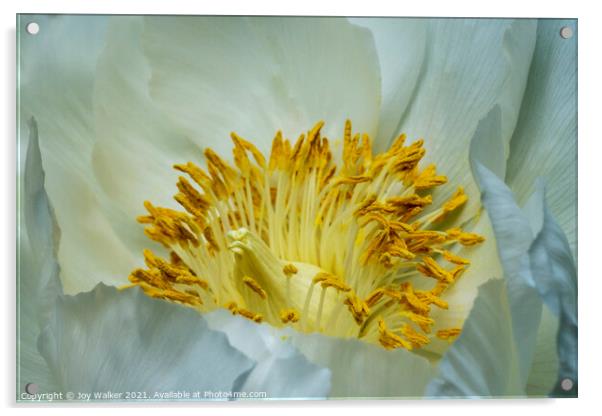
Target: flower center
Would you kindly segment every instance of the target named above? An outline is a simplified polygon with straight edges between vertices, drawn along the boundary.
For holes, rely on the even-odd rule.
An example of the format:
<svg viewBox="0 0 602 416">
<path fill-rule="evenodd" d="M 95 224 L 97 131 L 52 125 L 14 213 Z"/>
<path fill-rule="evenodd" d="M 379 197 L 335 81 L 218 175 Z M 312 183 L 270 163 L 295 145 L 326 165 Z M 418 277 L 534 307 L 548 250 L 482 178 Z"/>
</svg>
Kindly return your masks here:
<svg viewBox="0 0 602 416">
<path fill-rule="evenodd" d="M 470 262 L 453 253 L 454 247 L 475 245 L 483 241 L 483 237 L 449 226 L 454 212 L 468 200 L 461 187 L 449 199 L 435 206 L 432 189 L 447 182 L 447 178 L 437 174 L 434 164 L 419 170 L 419 163 L 425 153 L 422 139 L 405 146 L 405 135 L 400 135 L 387 152 L 373 155 L 369 135 L 352 134 L 351 122 L 345 124 L 341 164 L 335 162 L 327 138 L 321 136 L 322 121 L 293 144 L 278 131 L 273 141 L 269 160 L 251 143 L 232 133 L 234 166 L 222 159 L 210 149 L 206 149 L 207 170 L 191 162 L 173 167 L 189 176 L 178 178 L 176 199 L 184 211 L 156 207 L 146 200 L 147 215 L 138 218 L 147 236 L 163 245 L 169 251 L 169 261 L 145 249 L 146 269 L 135 269 L 128 278 L 150 296 L 183 304 L 204 312 L 222 307 L 256 322 L 264 321 L 276 327 L 289 325 L 302 332 L 320 332 L 337 337 L 354 337 L 388 348 L 418 349 L 428 344 L 434 336 L 452 340 L 460 334 L 460 327 L 443 329 L 431 334 L 435 321 L 431 315 L 431 308 L 448 309 L 444 293 L 462 274 Z"/>
</svg>

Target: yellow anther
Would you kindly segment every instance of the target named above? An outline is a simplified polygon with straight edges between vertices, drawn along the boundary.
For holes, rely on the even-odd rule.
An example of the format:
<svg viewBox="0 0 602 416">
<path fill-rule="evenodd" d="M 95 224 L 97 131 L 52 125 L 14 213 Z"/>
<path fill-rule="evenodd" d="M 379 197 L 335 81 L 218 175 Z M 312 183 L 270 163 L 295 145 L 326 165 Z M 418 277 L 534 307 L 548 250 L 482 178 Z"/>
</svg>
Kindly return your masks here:
<svg viewBox="0 0 602 416">
<path fill-rule="evenodd" d="M 464 191 L 462 187 L 459 187 L 449 200 L 443 205 L 444 212 L 450 212 L 456 209 L 462 205 L 467 202 L 468 198 Z"/>
<path fill-rule="evenodd" d="M 409 283 L 404 283 L 401 290 L 402 294 L 402 299 L 414 312 L 427 315 L 430 311 L 429 303 L 425 302 L 418 297 Z"/>
<path fill-rule="evenodd" d="M 220 251 L 220 247 L 217 241 L 211 228 L 207 227 L 203 230 L 202 234 L 205 239 L 210 250 L 210 252 L 216 252 Z"/>
<path fill-rule="evenodd" d="M 451 273 L 444 269 L 434 260 L 430 257 L 426 256 L 423 259 L 423 263 L 416 266 L 416 268 L 418 271 L 426 276 L 432 277 L 436 279 L 444 282 L 449 283 L 453 282 L 453 276 Z"/>
<path fill-rule="evenodd" d="M 283 267 L 283 271 L 287 277 L 291 277 L 296 274 L 298 273 L 298 271 L 297 267 L 290 263 L 288 263 Z"/>
<path fill-rule="evenodd" d="M 336 278 L 329 278 L 322 281 L 321 282 L 321 287 L 325 289 L 329 287 L 332 287 L 341 292 L 348 292 L 352 289 L 350 287 L 339 279 L 335 277 Z"/>
<path fill-rule="evenodd" d="M 194 296 L 188 293 L 184 293 L 180 292 L 170 289 L 163 290 L 152 287 L 146 287 L 142 286 L 145 293 L 149 296 L 154 298 L 168 300 L 185 304 L 193 306 L 199 306 L 203 304 L 198 296 Z"/>
<path fill-rule="evenodd" d="M 265 168 L 266 164 L 265 162 L 265 158 L 261 152 L 252 143 L 245 140 L 232 131 L 231 136 L 234 142 L 242 146 L 246 151 L 250 151 L 259 167 Z"/>
<path fill-rule="evenodd" d="M 441 281 L 438 281 L 435 286 L 431 289 L 430 293 L 434 296 L 439 297 L 449 286 L 450 285 L 446 283 Z"/>
<path fill-rule="evenodd" d="M 360 215 L 358 216 L 365 215 L 367 212 L 367 208 L 371 206 L 373 203 L 377 201 L 377 196 L 374 194 L 370 194 L 360 203 L 354 212 L 354 215 Z"/>
<path fill-rule="evenodd" d="M 263 299 L 267 299 L 267 293 L 259 284 L 256 280 L 251 277 L 247 276 L 243 276 L 243 283 L 245 283 L 249 288 Z"/>
<path fill-rule="evenodd" d="M 226 309 L 227 309 L 234 315 L 236 315 L 238 312 L 238 307 L 236 302 L 229 302 L 225 304 Z"/>
<path fill-rule="evenodd" d="M 244 317 L 257 323 L 261 323 L 263 320 L 263 315 L 258 313 L 255 313 L 246 309 L 242 308 L 237 308 L 237 313 Z"/>
<path fill-rule="evenodd" d="M 385 289 L 381 288 L 378 288 L 369 294 L 365 301 L 365 302 L 368 307 L 372 307 L 382 299 L 385 293 Z"/>
<path fill-rule="evenodd" d="M 456 338 L 461 334 L 462 330 L 461 328 L 449 328 L 451 329 L 446 329 L 437 331 L 436 336 L 441 339 L 443 340 L 447 340 L 452 341 Z"/>
<path fill-rule="evenodd" d="M 416 291 L 415 294 L 416 296 L 423 304 L 428 305 L 433 304 L 438 307 L 442 309 L 448 309 L 448 303 L 440 298 L 431 291 Z"/>
<path fill-rule="evenodd" d="M 326 123 L 322 120 L 319 120 L 309 132 L 307 138 L 308 136 L 308 142 L 311 142 L 315 140 L 319 135 L 320 131 L 324 125 Z"/>
<path fill-rule="evenodd" d="M 354 176 L 342 177 L 335 179 L 334 183 L 335 187 L 337 185 L 344 185 L 353 184 L 353 185 L 361 183 L 368 182 L 372 179 L 370 176 L 362 175 L 357 175 L 359 176 Z"/>
<path fill-rule="evenodd" d="M 330 279 L 336 278 L 336 276 L 326 272 L 320 272 L 316 274 L 312 280 L 312 283 L 316 284 L 327 280 Z"/>
<path fill-rule="evenodd" d="M 359 325 L 361 325 L 370 313 L 370 309 L 368 305 L 364 301 L 360 299 L 354 294 L 350 294 L 345 298 L 344 304 L 348 306 L 348 309 L 352 315 L 355 321 Z"/>
<path fill-rule="evenodd" d="M 185 165 L 177 164 L 172 167 L 177 170 L 188 174 L 192 178 L 194 182 L 198 185 L 206 192 L 211 189 L 211 179 L 205 172 L 205 171 L 192 162 L 189 162 Z"/>
<path fill-rule="evenodd" d="M 417 190 L 422 190 L 427 189 L 445 184 L 447 181 L 447 177 L 442 175 L 436 175 L 436 169 L 435 165 L 430 165 L 414 179 L 414 188 Z"/>
<path fill-rule="evenodd" d="M 195 285 L 205 290 L 208 290 L 209 286 L 208 282 L 205 280 L 192 275 L 185 275 L 183 274 L 175 278 L 175 283 L 180 284 L 188 285 L 192 286 Z"/>
<path fill-rule="evenodd" d="M 400 302 L 403 300 L 403 292 L 389 288 L 385 289 L 384 288 L 383 294 L 395 301 Z"/>
<path fill-rule="evenodd" d="M 408 210 L 414 208 L 422 208 L 432 203 L 432 197 L 433 196 L 429 195 L 422 197 L 416 194 L 412 194 L 412 195 L 400 197 L 391 197 L 387 199 L 387 203 L 391 205 L 396 207 L 400 212 Z"/>
<path fill-rule="evenodd" d="M 447 236 L 452 240 L 458 241 L 461 244 L 465 246 L 472 246 L 483 242 L 486 239 L 482 236 L 474 233 L 470 233 L 464 232 L 459 228 L 455 228 L 447 231 Z"/>
<path fill-rule="evenodd" d="M 119 291 L 123 291 L 137 286 L 137 284 L 135 283 L 131 283 L 129 284 L 125 284 L 117 287 L 116 289 Z"/>
<path fill-rule="evenodd" d="M 450 271 L 451 275 L 452 273 L 453 279 L 455 282 L 462 274 L 466 269 L 467 268 L 463 265 L 459 265 Z"/>
<path fill-rule="evenodd" d="M 272 148 L 268 168 L 270 172 L 277 170 L 284 170 L 289 162 L 290 152 L 290 144 L 288 141 L 284 141 L 282 135 L 281 131 L 278 131 L 272 143 Z"/>
<path fill-rule="evenodd" d="M 432 318 L 415 313 L 411 311 L 406 310 L 401 312 L 402 316 L 407 318 L 411 321 L 416 324 L 426 333 L 430 333 L 431 327 L 434 323 L 434 321 Z"/>
<path fill-rule="evenodd" d="M 129 281 L 135 284 L 145 283 L 146 285 L 160 289 L 170 289 L 171 285 L 164 277 L 160 271 L 156 269 L 151 270 L 135 269 L 129 276 Z"/>
<path fill-rule="evenodd" d="M 195 285 L 207 290 L 208 288 L 208 282 L 193 275 L 186 267 L 169 263 L 154 254 L 150 250 L 146 249 L 143 252 L 147 266 L 152 270 L 158 270 L 162 277 L 162 279 L 170 282 L 185 285 Z"/>
<path fill-rule="evenodd" d="M 379 336 L 379 341 L 384 348 L 389 349 L 404 348 L 408 350 L 412 350 L 412 344 L 402 338 L 391 331 L 387 329 L 385 322 L 381 317 L 378 322 Z"/>
<path fill-rule="evenodd" d="M 446 250 L 443 250 L 442 253 L 443 257 L 448 261 L 455 264 L 460 265 L 466 265 L 470 264 L 470 261 L 461 257 L 457 256 L 450 252 Z"/>
<path fill-rule="evenodd" d="M 299 321 L 300 317 L 300 315 L 298 311 L 292 308 L 290 309 L 285 309 L 280 312 L 280 317 L 281 321 L 285 324 L 290 322 L 294 323 Z"/>
<path fill-rule="evenodd" d="M 194 220 L 189 214 L 165 208 L 154 207 L 148 200 L 143 203 L 150 215 L 138 217 L 138 221 L 144 224 L 153 224 L 144 231 L 148 237 L 168 247 L 175 242 L 186 244 L 190 243 L 197 248 L 198 244 L 198 239 L 195 233 L 199 230 Z"/>
<path fill-rule="evenodd" d="M 205 197 L 193 187 L 187 179 L 181 176 L 177 183 L 177 187 L 187 200 L 191 202 L 194 207 L 198 210 L 203 211 L 207 210 L 211 205 L 207 198 Z"/>
<path fill-rule="evenodd" d="M 401 327 L 401 333 L 415 348 L 419 348 L 429 343 L 430 341 L 428 337 L 417 332 L 410 326 L 410 325 L 406 324 Z"/>
</svg>

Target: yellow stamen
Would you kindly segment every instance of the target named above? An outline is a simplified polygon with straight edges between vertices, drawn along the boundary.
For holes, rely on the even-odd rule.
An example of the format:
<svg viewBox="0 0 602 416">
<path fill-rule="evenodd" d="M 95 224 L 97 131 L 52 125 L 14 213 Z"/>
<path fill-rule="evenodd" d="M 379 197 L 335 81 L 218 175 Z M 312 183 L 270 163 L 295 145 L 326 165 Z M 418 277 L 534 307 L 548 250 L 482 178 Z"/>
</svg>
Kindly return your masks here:
<svg viewBox="0 0 602 416">
<path fill-rule="evenodd" d="M 300 317 L 299 313 L 297 310 L 293 309 L 285 309 L 280 312 L 280 317 L 281 321 L 285 324 L 290 322 L 294 323 L 299 321 Z"/>
<path fill-rule="evenodd" d="M 329 139 L 323 136 L 324 121 L 320 121 L 294 141 L 287 139 L 280 130 L 274 136 L 269 157 L 263 154 L 254 144 L 235 133 L 229 134 L 233 144 L 230 160 L 208 148 L 204 150 L 205 168 L 191 162 L 173 165 L 183 175 L 178 178 L 174 198 L 182 208 L 178 210 L 154 206 L 149 200 L 144 203 L 147 213 L 136 220 L 144 225 L 147 236 L 167 249 L 169 256 L 165 259 L 148 249 L 143 252 L 146 267 L 130 272 L 128 287 L 138 286 L 149 296 L 179 303 L 204 313 L 224 306 L 234 315 L 280 327 L 291 324 L 299 331 L 324 333 L 344 338 L 353 337 L 390 349 L 399 348 L 417 350 L 428 345 L 436 319 L 430 309 L 442 313 L 453 306 L 447 303 L 446 292 L 469 266 L 470 260 L 456 254 L 459 246 L 473 246 L 484 241 L 483 237 L 460 228 L 442 229 L 440 219 L 454 228 L 455 213 L 469 200 L 461 187 L 447 200 L 441 201 L 432 188 L 444 186 L 448 178 L 438 173 L 435 165 L 420 166 L 426 152 L 424 139 L 407 144 L 405 135 L 399 135 L 388 150 L 380 154 L 373 153 L 371 138 L 366 134 L 354 133 L 350 120 L 345 123 L 342 140 L 342 158 L 333 156 Z M 438 338 L 454 340 L 461 328 L 437 331 Z M 416 280 L 421 275 L 432 279 Z"/>
<path fill-rule="evenodd" d="M 436 335 L 438 338 L 451 341 L 458 337 L 461 333 L 462 329 L 460 328 L 451 328 L 449 329 L 439 330 Z"/>
<path fill-rule="evenodd" d="M 267 299 L 267 294 L 265 290 L 261 287 L 257 281 L 252 278 L 248 276 L 244 276 L 243 278 L 243 282 L 253 291 L 263 299 Z"/>
<path fill-rule="evenodd" d="M 454 263 L 460 265 L 466 265 L 470 264 L 470 261 L 461 257 L 458 256 L 444 249 L 441 253 L 446 260 L 452 263 Z"/>
<path fill-rule="evenodd" d="M 379 341 L 385 349 L 389 349 L 404 348 L 408 350 L 412 350 L 412 344 L 394 333 L 388 330 L 386 326 L 385 321 L 381 318 L 378 323 L 379 335 Z"/>
<path fill-rule="evenodd" d="M 289 277 L 298 273 L 298 270 L 293 264 L 289 263 L 283 267 L 283 272 Z"/>
</svg>

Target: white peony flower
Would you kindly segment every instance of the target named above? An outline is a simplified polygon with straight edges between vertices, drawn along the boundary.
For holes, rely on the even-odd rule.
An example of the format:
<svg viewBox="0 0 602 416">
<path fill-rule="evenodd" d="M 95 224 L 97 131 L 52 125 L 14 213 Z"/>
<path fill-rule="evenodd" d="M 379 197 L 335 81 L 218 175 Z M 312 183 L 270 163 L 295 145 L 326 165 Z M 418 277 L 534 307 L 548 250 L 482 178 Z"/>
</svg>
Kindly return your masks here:
<svg viewBox="0 0 602 416">
<path fill-rule="evenodd" d="M 36 381 L 44 391 L 147 392 L 151 397 L 102 397 L 96 399 L 179 399 L 166 393 L 177 391 L 264 391 L 271 398 L 561 395 L 565 377 L 575 384 L 567 394 L 576 395 L 576 212 L 576 39 L 561 39 L 559 29 L 574 22 L 523 20 L 180 17 L 26 16 L 20 24 L 36 20 L 42 27 L 38 36 L 20 36 L 20 115 L 21 147 L 29 145 L 21 185 L 20 293 L 21 337 L 19 386 Z"/>
</svg>

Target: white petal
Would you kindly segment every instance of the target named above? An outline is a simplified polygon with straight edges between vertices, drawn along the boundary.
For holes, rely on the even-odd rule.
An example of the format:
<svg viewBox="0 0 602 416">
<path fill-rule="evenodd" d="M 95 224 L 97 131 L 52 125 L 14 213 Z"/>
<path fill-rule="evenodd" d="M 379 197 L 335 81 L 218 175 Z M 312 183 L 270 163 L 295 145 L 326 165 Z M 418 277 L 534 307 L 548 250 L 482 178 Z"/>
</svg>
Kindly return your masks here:
<svg viewBox="0 0 602 416">
<path fill-rule="evenodd" d="M 559 327 L 559 321 L 545 304 L 542 311 L 542 320 L 538 331 L 536 348 L 533 363 L 530 372 L 527 385 L 527 394 L 530 396 L 536 396 L 547 397 L 554 387 L 558 379 L 559 364 L 556 341 Z"/>
<path fill-rule="evenodd" d="M 409 140 L 424 138 L 427 151 L 424 162 L 434 162 L 441 173 L 448 176 L 450 184 L 463 185 L 470 198 L 460 218 L 469 218 L 479 209 L 478 190 L 469 170 L 468 148 L 478 123 L 492 108 L 496 103 L 501 103 L 503 132 L 507 131 L 506 123 L 512 124 L 512 115 L 520 105 L 520 94 L 504 92 L 509 88 L 520 90 L 529 65 L 529 50 L 533 49 L 534 35 L 534 21 L 525 21 L 521 24 L 508 20 L 442 19 L 432 19 L 424 69 L 418 80 L 418 86 L 414 97 L 400 123 L 400 131 L 407 133 Z M 453 186 L 446 186 L 437 191 L 444 199 L 457 189 Z M 521 32 L 521 42 L 515 42 L 516 31 Z M 515 80 L 509 86 L 509 79 Z"/>
<path fill-rule="evenodd" d="M 505 144 L 502 134 L 502 124 L 501 120 L 502 114 L 501 109 L 499 105 L 495 105 L 485 117 L 479 121 L 477 128 L 471 140 L 470 147 L 471 160 L 477 160 L 499 178 L 504 180 L 506 169 L 506 155 Z"/>
<path fill-rule="evenodd" d="M 326 122 L 324 133 L 331 139 L 341 137 L 345 119 L 351 118 L 356 130 L 376 135 L 380 103 L 380 83 L 377 57 L 370 33 L 340 18 L 184 17 L 146 17 L 143 44 L 152 68 L 151 95 L 193 141 L 215 149 L 219 154 L 228 155 L 231 151 L 230 132 L 234 131 L 257 144 L 260 150 L 267 151 L 276 131 L 281 128 L 284 135 L 293 139 L 323 118 Z"/>
<path fill-rule="evenodd" d="M 155 392 L 164 393 L 172 391 L 230 391 L 236 379 L 252 367 L 252 361 L 230 346 L 224 334 L 210 330 L 202 317 L 193 310 L 166 302 L 149 298 L 136 288 L 120 291 L 100 284 L 91 292 L 60 298 L 57 302 L 53 317 L 39 339 L 39 348 L 64 391 L 93 392 L 110 391 L 114 392 L 143 391 L 153 396 Z"/>
<path fill-rule="evenodd" d="M 174 126 L 152 101 L 147 87 L 151 76 L 151 69 L 141 49 L 143 22 L 142 17 L 127 17 L 121 16 L 110 20 L 105 46 L 99 58 L 95 81 L 94 106 L 96 140 L 93 155 L 94 172 L 99 184 L 109 203 L 105 209 L 115 230 L 123 241 L 135 243 L 133 235 L 137 236 L 148 245 L 148 240 L 141 232 L 142 228 L 134 219 L 144 211 L 143 202 L 148 199 L 161 206 L 173 207 L 178 206 L 171 196 L 176 192 L 177 173 L 172 167 L 174 163 L 184 163 L 189 160 L 201 157 L 201 149 Z"/>
<path fill-rule="evenodd" d="M 21 199 L 19 203 L 20 222 L 18 240 L 18 313 L 17 382 L 19 394 L 23 392 L 24 387 L 28 382 L 38 385 L 38 392 L 50 392 L 57 388 L 46 363 L 37 350 L 36 343 L 42 324 L 48 317 L 51 304 L 61 291 L 57 263 L 54 256 L 56 247 L 55 221 L 44 187 L 44 174 L 38 142 L 36 121 L 32 119 L 29 124 L 29 137 L 24 170 L 19 182 Z"/>
<path fill-rule="evenodd" d="M 358 25 L 369 28 L 373 35 L 380 65 L 381 73 L 381 85 L 382 103 L 378 135 L 375 141 L 375 149 L 383 151 L 399 129 L 399 123 L 409 104 L 417 85 L 418 78 L 423 67 L 426 48 L 427 34 L 427 19 L 389 18 L 351 18 L 351 22 Z"/>
<path fill-rule="evenodd" d="M 487 282 L 479 288 L 479 294 L 461 335 L 446 354 L 439 367 L 439 374 L 427 388 L 426 395 L 433 397 L 495 397 L 509 395 L 518 395 L 523 393 L 520 381 L 516 346 L 513 340 L 513 335 L 510 306 L 508 300 L 505 280 L 495 279 Z"/>
<path fill-rule="evenodd" d="M 509 71 L 504 82 L 500 96 L 497 102 L 500 107 L 502 115 L 501 135 L 504 143 L 504 156 L 507 158 L 509 154 L 510 141 L 518 119 L 521 109 L 521 105 L 527 82 L 536 42 L 536 34 L 538 21 L 530 19 L 519 19 L 513 21 L 510 29 L 505 33 L 504 46 L 507 52 L 506 59 L 510 67 L 515 69 Z"/>
<path fill-rule="evenodd" d="M 317 399 L 326 397 L 330 390 L 331 373 L 328 369 L 311 363 L 291 344 L 290 337 L 294 332 L 290 327 L 279 329 L 266 324 L 257 324 L 239 316 L 233 316 L 225 310 L 220 309 L 204 315 L 211 329 L 225 333 L 228 338 L 230 344 L 258 363 L 243 381 L 235 385 L 234 390 L 250 392 L 267 392 L 267 398 L 288 398 L 292 399 L 309 398 Z"/>
<path fill-rule="evenodd" d="M 144 18 L 119 16 L 112 19 L 108 27 L 105 47 L 99 57 L 93 98 L 94 110 L 95 141 L 92 156 L 92 167 L 98 186 L 97 199 L 111 229 L 119 239 L 126 252 L 125 259 L 114 272 L 115 280 L 111 283 L 126 283 L 130 271 L 143 264 L 142 250 L 151 246 L 160 253 L 163 248 L 148 239 L 143 232 L 143 227 L 134 219 L 145 212 L 143 204 L 146 199 L 160 206 L 177 208 L 172 196 L 176 191 L 177 173 L 172 167 L 174 163 L 182 163 L 201 158 L 201 150 L 175 126 L 168 119 L 157 107 L 150 98 L 148 88 L 150 68 L 141 48 L 141 37 Z"/>
<path fill-rule="evenodd" d="M 100 16 L 31 16 L 42 27 L 37 36 L 21 36 L 20 78 L 20 116 L 25 119 L 34 116 L 38 122 L 40 145 L 48 195 L 54 208 L 62 237 L 58 252 L 58 258 L 61 265 L 61 279 L 66 293 L 76 293 L 81 290 L 89 290 L 99 281 L 114 283 L 124 282 L 123 270 L 127 270 L 134 262 L 99 208 L 98 192 L 91 168 L 91 154 L 94 141 L 92 96 L 97 59 L 103 46 L 106 27 L 106 17 Z M 27 22 L 22 20 L 22 27 Z"/>
<path fill-rule="evenodd" d="M 577 22 L 573 20 L 564 21 L 554 19 L 539 21 L 536 47 L 518 123 L 511 144 L 511 153 L 508 163 L 507 182 L 516 193 L 519 203 L 524 203 L 533 191 L 535 178 L 541 176 L 545 178 L 548 189 L 547 201 L 553 214 L 566 234 L 575 257 L 576 252 L 577 208 L 576 200 L 577 180 Z M 571 39 L 563 39 L 558 33 L 564 25 L 572 28 L 574 35 Z"/>
<path fill-rule="evenodd" d="M 395 397 L 404 398 L 421 397 L 427 384 L 433 373 L 430 363 L 425 359 L 405 350 L 400 349 L 389 351 L 385 350 L 379 346 L 373 345 L 354 339 L 345 339 L 326 336 L 318 334 L 294 334 L 293 343 L 312 363 L 329 368 L 332 373 L 332 389 L 330 393 L 330 398 L 391 398 Z"/>
</svg>

